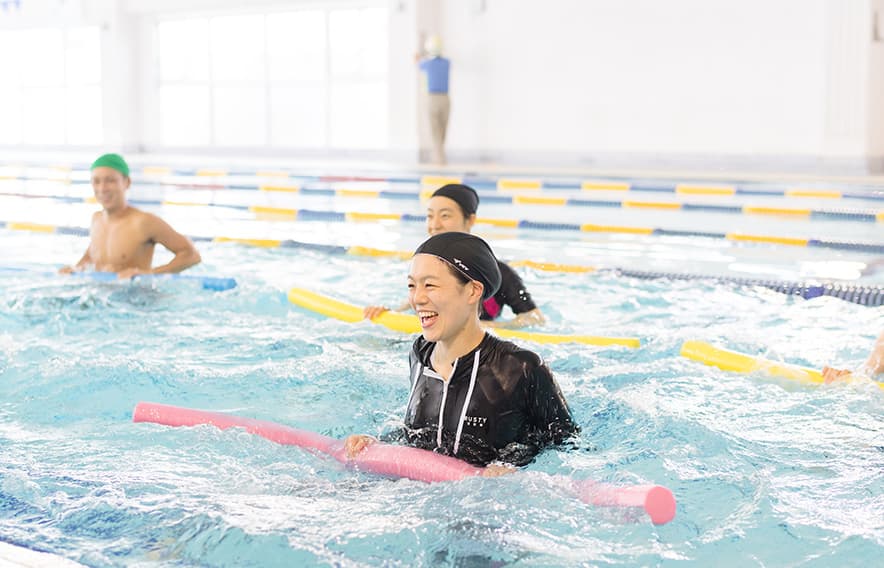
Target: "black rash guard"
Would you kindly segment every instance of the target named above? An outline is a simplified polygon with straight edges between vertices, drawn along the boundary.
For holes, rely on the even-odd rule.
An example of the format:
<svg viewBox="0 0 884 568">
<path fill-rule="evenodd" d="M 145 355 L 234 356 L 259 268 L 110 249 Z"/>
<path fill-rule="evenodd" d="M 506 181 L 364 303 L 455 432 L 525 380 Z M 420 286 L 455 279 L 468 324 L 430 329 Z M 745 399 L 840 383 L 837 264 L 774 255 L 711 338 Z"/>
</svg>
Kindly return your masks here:
<svg viewBox="0 0 884 568">
<path fill-rule="evenodd" d="M 518 274 L 507 264 L 498 260 L 498 265 L 502 278 L 500 287 L 494 296 L 483 302 L 483 308 L 479 319 L 486 320 L 493 320 L 499 316 L 504 306 L 509 305 L 515 315 L 537 309 L 535 304 Z"/>
<path fill-rule="evenodd" d="M 520 466 L 529 463 L 544 446 L 559 443 L 578 430 L 563 396 L 549 369 L 536 354 L 486 333 L 479 346 L 457 360 L 450 380 L 447 384 L 432 368 L 430 360 L 435 344 L 419 336 L 415 341 L 410 355 L 411 387 L 405 418 L 404 437 L 408 444 L 465 460 L 474 465 L 484 466 L 495 460 Z M 439 424 L 440 413 L 442 418 L 441 430 Z"/>
</svg>

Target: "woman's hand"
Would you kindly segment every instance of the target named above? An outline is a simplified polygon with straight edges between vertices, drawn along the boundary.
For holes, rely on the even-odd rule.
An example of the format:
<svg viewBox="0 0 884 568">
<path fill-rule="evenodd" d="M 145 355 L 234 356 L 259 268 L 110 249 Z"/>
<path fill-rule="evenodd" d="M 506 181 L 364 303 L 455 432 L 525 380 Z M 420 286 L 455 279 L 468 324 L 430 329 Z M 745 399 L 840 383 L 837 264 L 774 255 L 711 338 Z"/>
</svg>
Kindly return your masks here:
<svg viewBox="0 0 884 568">
<path fill-rule="evenodd" d="M 344 448 L 348 458 L 354 458 L 366 448 L 378 441 L 376 438 L 366 435 L 350 435 L 344 441 Z"/>
<path fill-rule="evenodd" d="M 365 307 L 363 311 L 365 319 L 371 320 L 385 312 L 390 310 L 385 306 L 369 306 Z"/>
<path fill-rule="evenodd" d="M 484 477 L 496 477 L 514 473 L 518 470 L 510 465 L 493 463 L 486 466 L 483 470 L 481 475 Z"/>
<path fill-rule="evenodd" d="M 825 384 L 831 384 L 831 383 L 848 379 L 851 375 L 851 371 L 847 370 L 833 368 L 826 366 L 821 371 Z"/>
</svg>

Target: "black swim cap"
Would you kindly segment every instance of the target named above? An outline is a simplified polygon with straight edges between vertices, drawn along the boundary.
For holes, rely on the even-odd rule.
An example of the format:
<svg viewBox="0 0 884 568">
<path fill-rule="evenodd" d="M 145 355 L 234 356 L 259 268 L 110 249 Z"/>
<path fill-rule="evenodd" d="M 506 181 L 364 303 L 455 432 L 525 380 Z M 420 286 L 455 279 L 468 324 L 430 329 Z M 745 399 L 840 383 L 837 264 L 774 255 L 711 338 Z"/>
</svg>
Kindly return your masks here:
<svg viewBox="0 0 884 568">
<path fill-rule="evenodd" d="M 480 238 L 468 233 L 452 232 L 447 232 L 432 236 L 421 244 L 416 250 L 414 254 L 427 254 L 435 256 L 447 262 L 468 278 L 483 283 L 483 301 L 494 295 L 500 287 L 502 278 L 495 255 L 488 244 Z"/>
<path fill-rule="evenodd" d="M 441 196 L 449 198 L 458 203 L 466 217 L 476 213 L 479 203 L 479 198 L 477 192 L 472 188 L 466 185 L 460 184 L 448 184 L 434 191 L 432 197 Z"/>
</svg>

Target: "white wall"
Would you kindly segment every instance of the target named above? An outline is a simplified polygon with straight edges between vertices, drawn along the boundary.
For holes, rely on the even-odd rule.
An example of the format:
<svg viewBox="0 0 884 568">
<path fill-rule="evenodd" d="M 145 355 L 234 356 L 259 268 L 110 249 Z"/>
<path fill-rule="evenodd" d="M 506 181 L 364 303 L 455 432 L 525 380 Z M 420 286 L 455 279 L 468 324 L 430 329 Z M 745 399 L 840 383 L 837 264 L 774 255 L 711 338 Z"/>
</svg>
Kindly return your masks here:
<svg viewBox="0 0 884 568">
<path fill-rule="evenodd" d="M 864 90 L 867 94 L 865 103 L 866 109 L 863 122 L 868 125 L 866 137 L 866 153 L 873 171 L 884 172 L 884 0 L 873 0 L 869 12 L 869 18 L 866 29 L 871 37 L 871 46 L 867 53 L 865 74 L 868 78 L 868 87 Z"/>
<path fill-rule="evenodd" d="M 413 62 L 411 55 L 415 49 L 415 38 L 418 33 L 418 26 L 415 14 L 415 6 L 405 1 L 389 2 L 390 19 L 389 24 L 390 33 L 389 58 L 389 94 L 390 98 L 389 113 L 390 126 L 389 135 L 391 153 L 409 160 L 415 159 L 419 145 L 418 136 L 417 119 L 418 115 L 416 81 Z"/>
<path fill-rule="evenodd" d="M 840 2 L 828 1 L 827 5 L 826 74 L 825 94 L 827 103 L 825 111 L 825 136 L 822 154 L 833 159 L 862 155 L 866 152 L 869 132 L 874 127 L 868 122 L 870 77 L 868 65 L 871 47 L 871 40 L 867 25 L 871 22 L 869 2 Z"/>
<path fill-rule="evenodd" d="M 483 2 L 446 3 L 446 41 L 452 61 L 452 147 L 463 149 L 581 153 L 767 154 L 772 155 L 819 154 L 825 147 L 827 0 L 744 0 L 738 3 L 702 0 L 619 0 L 559 0 L 551 3 L 528 0 L 490 0 Z"/>
</svg>

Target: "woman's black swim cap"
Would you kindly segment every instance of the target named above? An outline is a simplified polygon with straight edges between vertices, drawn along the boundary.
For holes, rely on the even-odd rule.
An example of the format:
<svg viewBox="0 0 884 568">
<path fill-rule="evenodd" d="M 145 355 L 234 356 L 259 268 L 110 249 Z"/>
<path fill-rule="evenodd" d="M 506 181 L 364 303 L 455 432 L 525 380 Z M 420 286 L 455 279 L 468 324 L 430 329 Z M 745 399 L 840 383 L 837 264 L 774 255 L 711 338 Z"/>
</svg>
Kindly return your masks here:
<svg viewBox="0 0 884 568">
<path fill-rule="evenodd" d="M 483 301 L 494 295 L 500 287 L 502 279 L 497 260 L 489 245 L 482 239 L 468 233 L 454 232 L 447 232 L 432 236 L 421 244 L 416 250 L 414 254 L 427 254 L 435 256 L 447 262 L 469 279 L 477 281 L 483 284 Z"/>
<path fill-rule="evenodd" d="M 434 191 L 431 197 L 441 196 L 449 198 L 457 202 L 466 217 L 476 213 L 479 203 L 479 198 L 477 192 L 472 188 L 466 185 L 460 184 L 448 184 Z"/>
</svg>

